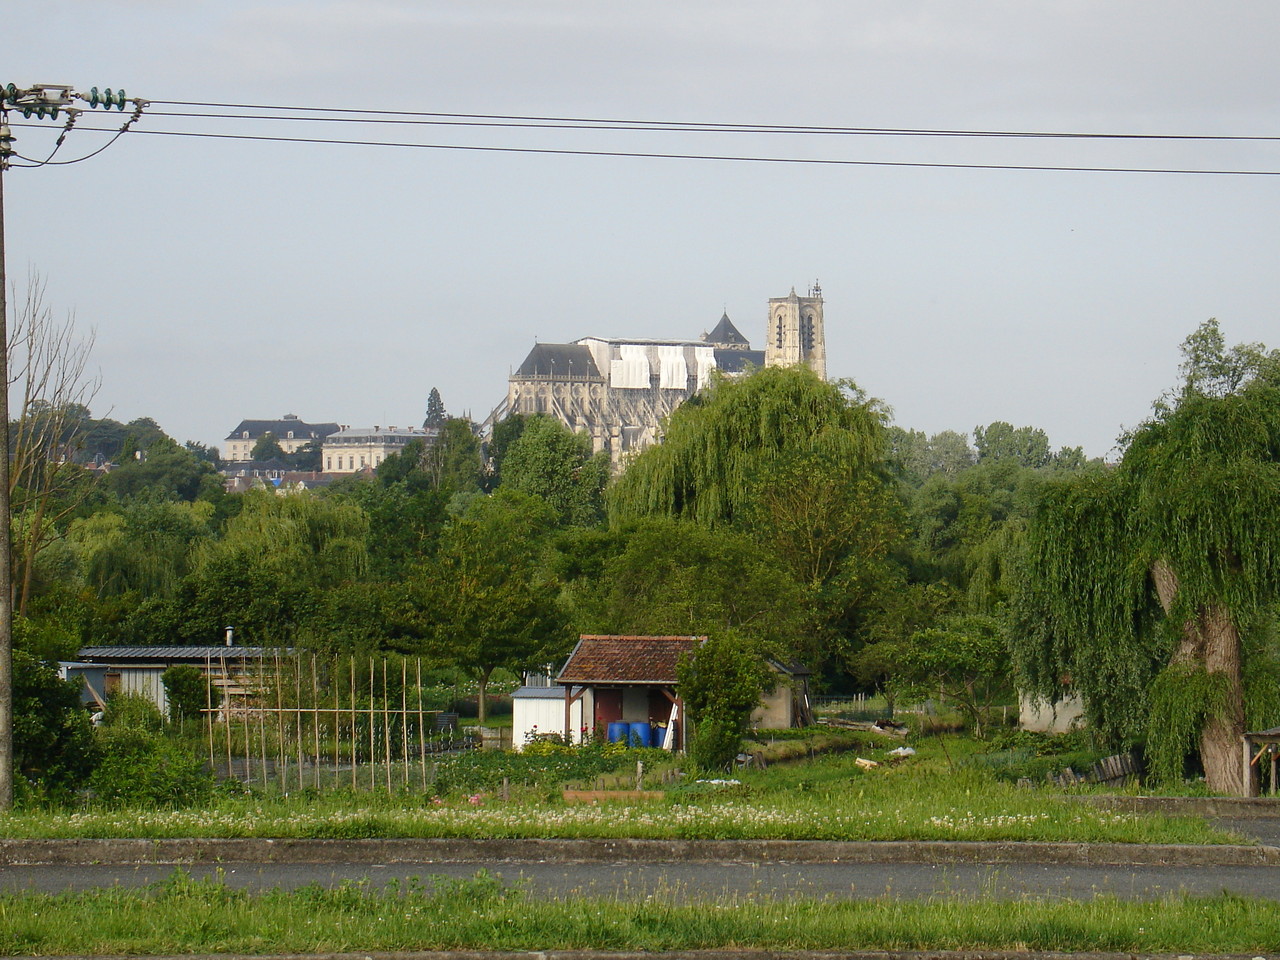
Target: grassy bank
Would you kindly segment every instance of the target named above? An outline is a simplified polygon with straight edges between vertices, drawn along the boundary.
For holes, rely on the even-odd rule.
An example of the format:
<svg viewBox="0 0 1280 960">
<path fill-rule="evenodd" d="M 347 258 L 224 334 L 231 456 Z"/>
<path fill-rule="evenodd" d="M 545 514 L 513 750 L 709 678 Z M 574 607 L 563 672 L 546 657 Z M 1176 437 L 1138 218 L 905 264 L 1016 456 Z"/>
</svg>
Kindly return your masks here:
<svg viewBox="0 0 1280 960">
<path fill-rule="evenodd" d="M 56 895 L 11 894 L 0 897 L 0 953 L 7 955 L 146 955 L 202 953 L 279 954 L 456 949 L 544 950 L 581 948 L 654 951 L 743 946 L 767 949 L 980 949 L 1157 953 L 1274 953 L 1280 950 L 1280 903 L 1224 895 L 1210 898 L 1174 897 L 1152 902 L 1132 902 L 1102 897 L 1082 903 L 1032 900 L 1005 901 L 960 897 L 922 901 L 877 900 L 852 902 L 755 898 L 692 903 L 678 893 L 633 903 L 605 899 L 537 901 L 503 888 L 496 878 L 482 875 L 469 881 L 440 880 L 373 891 L 363 886 L 250 894 L 178 874 L 165 883 L 140 893 L 117 889 Z"/>
<path fill-rule="evenodd" d="M 505 801 L 495 789 L 451 796 L 339 794 L 225 798 L 206 809 L 142 809 L 18 812 L 0 818 L 0 835 L 13 838 L 137 837 L 414 838 L 599 838 L 1039 841 L 1202 844 L 1240 842 L 1238 838 L 1210 829 L 1203 820 L 1113 811 L 1069 802 L 1060 793 L 1016 787 L 981 770 L 920 765 L 860 770 L 849 753 L 802 765 L 743 775 L 739 784 L 686 783 L 649 802 L 566 806 L 555 790 L 512 790 Z"/>
</svg>

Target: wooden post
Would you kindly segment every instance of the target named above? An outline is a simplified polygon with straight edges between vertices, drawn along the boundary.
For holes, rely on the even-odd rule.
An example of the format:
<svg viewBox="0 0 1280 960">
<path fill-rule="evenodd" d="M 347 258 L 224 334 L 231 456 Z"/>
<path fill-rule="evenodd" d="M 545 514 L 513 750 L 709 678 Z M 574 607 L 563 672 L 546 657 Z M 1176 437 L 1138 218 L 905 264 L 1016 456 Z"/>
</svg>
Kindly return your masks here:
<svg viewBox="0 0 1280 960">
<path fill-rule="evenodd" d="M 407 789 L 409 781 L 409 750 L 408 727 L 407 692 L 407 660 L 402 658 L 402 696 L 401 715 L 402 737 L 402 754 L 401 761 L 403 769 L 403 784 Z"/>
<path fill-rule="evenodd" d="M 1244 787 L 1244 795 L 1250 797 L 1256 795 L 1253 786 L 1254 782 L 1251 758 L 1251 744 L 1249 736 L 1245 735 L 1241 737 L 1243 757 L 1243 766 L 1242 783 Z"/>
<path fill-rule="evenodd" d="M 643 760 L 638 760 L 636 766 L 635 790 L 640 792 L 643 788 L 644 776 L 644 764 Z"/>
<path fill-rule="evenodd" d="M 422 776 L 422 788 L 425 793 L 427 787 L 426 774 L 426 735 L 422 705 L 421 657 L 415 658 L 416 690 L 418 709 L 418 731 Z"/>
</svg>

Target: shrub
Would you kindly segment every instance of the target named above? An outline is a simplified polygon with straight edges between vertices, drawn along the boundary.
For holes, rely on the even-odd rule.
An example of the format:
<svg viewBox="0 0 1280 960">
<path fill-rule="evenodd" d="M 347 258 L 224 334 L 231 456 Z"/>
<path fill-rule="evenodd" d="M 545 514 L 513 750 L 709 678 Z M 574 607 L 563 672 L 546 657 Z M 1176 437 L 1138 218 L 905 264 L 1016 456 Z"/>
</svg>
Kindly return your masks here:
<svg viewBox="0 0 1280 960">
<path fill-rule="evenodd" d="M 88 714 L 82 705 L 78 685 L 61 680 L 53 669 L 21 650 L 14 652 L 13 695 L 13 744 L 17 786 L 23 799 L 38 797 L 60 799 L 78 787 L 92 770 L 96 759 L 96 751 Z"/>
<path fill-rule="evenodd" d="M 195 666 L 176 664 L 167 668 L 161 676 L 168 703 L 170 720 L 177 723 L 201 717 L 202 711 L 210 707 L 217 708 L 220 702 L 220 692 L 211 687 L 204 673 Z"/>
<path fill-rule="evenodd" d="M 103 725 L 98 731 L 100 761 L 89 780 L 90 789 L 98 801 L 110 805 L 165 806 L 190 806 L 206 801 L 211 795 L 215 780 L 204 768 L 204 761 L 185 743 L 163 735 L 163 719 L 156 705 L 146 697 L 126 694 L 111 697 L 108 702 Z"/>
<path fill-rule="evenodd" d="M 689 746 L 690 758 L 705 770 L 720 770 L 728 766 L 737 754 L 747 730 L 751 713 L 759 703 L 770 675 L 762 651 L 740 636 L 728 632 L 707 640 L 691 655 L 682 655 L 677 670 L 681 693 L 695 723 Z"/>
</svg>

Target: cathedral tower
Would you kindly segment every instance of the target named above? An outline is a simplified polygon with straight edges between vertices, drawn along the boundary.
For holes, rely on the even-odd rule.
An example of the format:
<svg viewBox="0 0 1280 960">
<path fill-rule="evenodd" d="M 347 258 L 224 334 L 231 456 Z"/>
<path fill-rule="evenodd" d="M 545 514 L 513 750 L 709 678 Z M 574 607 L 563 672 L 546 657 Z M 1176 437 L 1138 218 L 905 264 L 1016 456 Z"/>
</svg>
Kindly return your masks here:
<svg viewBox="0 0 1280 960">
<path fill-rule="evenodd" d="M 807 366 L 822 378 L 826 379 L 825 340 L 823 314 L 823 300 L 819 284 L 815 281 L 808 297 L 798 297 L 793 287 L 789 296 L 769 299 L 769 318 L 765 340 L 765 366 Z"/>
</svg>

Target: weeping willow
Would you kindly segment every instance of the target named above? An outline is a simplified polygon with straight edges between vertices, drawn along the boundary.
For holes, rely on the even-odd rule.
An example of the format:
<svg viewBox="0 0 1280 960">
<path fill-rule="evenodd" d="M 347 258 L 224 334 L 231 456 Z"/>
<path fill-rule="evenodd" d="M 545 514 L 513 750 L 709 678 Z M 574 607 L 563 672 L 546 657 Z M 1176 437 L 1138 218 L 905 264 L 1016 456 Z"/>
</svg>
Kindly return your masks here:
<svg viewBox="0 0 1280 960">
<path fill-rule="evenodd" d="M 1209 786 L 1226 793 L 1245 791 L 1238 743 L 1247 717 L 1269 716 L 1268 725 L 1280 724 L 1280 703 L 1247 705 L 1249 677 L 1275 675 L 1250 661 L 1270 654 L 1269 629 L 1280 588 L 1280 390 L 1261 379 L 1233 394 L 1214 397 L 1189 393 L 1132 434 L 1121 463 L 1109 472 L 1078 477 L 1048 488 L 1028 529 L 1020 603 L 1022 621 L 1014 651 L 1020 671 L 1038 695 L 1057 700 L 1066 681 L 1082 695 L 1090 720 L 1111 740 L 1146 739 L 1155 771 L 1180 772 L 1187 746 L 1197 739 Z"/>
<path fill-rule="evenodd" d="M 613 520 L 641 516 L 671 516 L 713 527 L 733 522 L 745 514 L 760 476 L 797 451 L 817 451 L 846 465 L 853 471 L 882 463 L 886 444 L 882 413 L 850 384 L 830 384 L 805 368 L 766 368 L 740 380 L 719 379 L 710 390 L 677 409 L 667 421 L 663 442 L 640 455 L 610 491 L 609 509 Z"/>
</svg>

